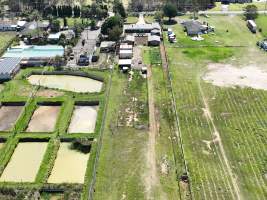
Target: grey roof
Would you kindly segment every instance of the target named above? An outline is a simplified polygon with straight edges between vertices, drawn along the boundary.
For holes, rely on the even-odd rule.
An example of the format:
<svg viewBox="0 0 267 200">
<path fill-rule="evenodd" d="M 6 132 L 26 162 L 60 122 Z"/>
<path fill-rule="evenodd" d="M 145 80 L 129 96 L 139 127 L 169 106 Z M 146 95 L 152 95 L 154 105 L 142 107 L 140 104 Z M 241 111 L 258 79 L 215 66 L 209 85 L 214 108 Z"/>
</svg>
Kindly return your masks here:
<svg viewBox="0 0 267 200">
<path fill-rule="evenodd" d="M 160 42 L 161 40 L 159 36 L 155 35 L 149 35 L 148 38 L 148 42 L 155 41 L 156 41 Z"/>
<path fill-rule="evenodd" d="M 200 22 L 195 20 L 190 20 L 192 21 L 187 21 L 183 22 L 183 26 L 184 26 L 186 30 L 188 35 L 196 35 L 200 33 L 205 30 L 205 26 L 204 28 L 203 26 Z"/>
<path fill-rule="evenodd" d="M 11 74 L 16 67 L 17 67 L 21 60 L 21 58 L 17 58 L 11 57 L 13 58 L 1 58 L 0 61 L 0 74 Z"/>
<path fill-rule="evenodd" d="M 135 41 L 135 37 L 131 35 L 127 35 L 125 39 L 125 41 L 129 41 L 134 42 Z"/>
<path fill-rule="evenodd" d="M 100 48 L 107 48 L 114 47 L 116 43 L 112 41 L 103 41 L 102 43 L 101 41 Z"/>
</svg>

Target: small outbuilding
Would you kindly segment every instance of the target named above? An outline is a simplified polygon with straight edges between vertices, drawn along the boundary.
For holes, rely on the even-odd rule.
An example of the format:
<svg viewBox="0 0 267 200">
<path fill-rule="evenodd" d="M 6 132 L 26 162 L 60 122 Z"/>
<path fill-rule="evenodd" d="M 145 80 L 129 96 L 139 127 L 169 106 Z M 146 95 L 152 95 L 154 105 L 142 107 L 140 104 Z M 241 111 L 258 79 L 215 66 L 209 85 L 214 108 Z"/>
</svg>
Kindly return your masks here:
<svg viewBox="0 0 267 200">
<path fill-rule="evenodd" d="M 120 46 L 120 50 L 133 50 L 133 45 L 129 45 L 126 43 L 122 43 Z"/>
<path fill-rule="evenodd" d="M 119 58 L 122 59 L 129 59 L 133 57 L 133 51 L 131 50 L 122 50 L 124 49 L 120 50 L 119 54 Z"/>
<path fill-rule="evenodd" d="M 0 58 L 0 82 L 8 81 L 9 80 L 13 78 L 19 70 L 20 68 L 20 64 L 21 58 L 14 58 L 8 57 L 6 58 Z"/>
<path fill-rule="evenodd" d="M 207 32 L 207 27 L 204 26 L 201 22 L 194 20 L 189 20 L 191 21 L 186 21 L 182 23 L 188 36 L 196 36 L 200 34 L 203 34 L 206 30 Z"/>
<path fill-rule="evenodd" d="M 124 69 L 122 68 L 125 67 L 131 68 L 132 64 L 132 59 L 120 59 L 118 63 L 120 69 Z"/>
<path fill-rule="evenodd" d="M 106 53 L 110 52 L 115 51 L 116 45 L 116 43 L 111 41 L 103 41 L 102 43 L 101 41 L 100 48 L 100 52 L 102 53 Z"/>
<path fill-rule="evenodd" d="M 126 43 L 129 45 L 134 45 L 135 43 L 135 37 L 131 35 L 127 35 L 124 41 Z"/>
<path fill-rule="evenodd" d="M 161 41 L 160 36 L 154 35 L 149 35 L 148 38 L 148 45 L 151 46 L 159 46 Z"/>
</svg>

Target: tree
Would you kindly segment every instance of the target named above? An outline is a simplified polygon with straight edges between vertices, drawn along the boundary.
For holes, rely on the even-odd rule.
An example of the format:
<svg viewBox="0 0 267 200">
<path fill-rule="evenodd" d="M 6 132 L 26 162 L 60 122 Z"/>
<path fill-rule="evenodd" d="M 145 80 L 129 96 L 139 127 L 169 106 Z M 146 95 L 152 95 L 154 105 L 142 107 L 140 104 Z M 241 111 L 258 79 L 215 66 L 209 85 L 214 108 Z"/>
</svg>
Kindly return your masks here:
<svg viewBox="0 0 267 200">
<path fill-rule="evenodd" d="M 108 35 L 108 33 L 113 27 L 118 26 L 122 28 L 123 22 L 122 18 L 120 16 L 116 15 L 114 16 L 109 18 L 105 20 L 101 28 L 101 33 L 104 35 Z"/>
<path fill-rule="evenodd" d="M 95 20 L 91 20 L 90 24 L 91 30 L 95 30 L 96 28 L 96 21 Z"/>
<path fill-rule="evenodd" d="M 258 16 L 258 8 L 253 4 L 251 5 L 247 5 L 244 10 L 244 15 L 247 21 L 248 20 L 253 20 L 257 18 Z"/>
<path fill-rule="evenodd" d="M 67 27 L 68 26 L 68 22 L 66 17 L 63 18 L 64 27 Z"/>
<path fill-rule="evenodd" d="M 175 17 L 177 14 L 177 10 L 176 5 L 169 3 L 167 3 L 163 8 L 163 12 L 165 16 L 169 18 L 169 21 L 171 21 L 171 18 Z"/>
<path fill-rule="evenodd" d="M 109 40 L 113 41 L 117 41 L 119 40 L 121 35 L 123 32 L 123 31 L 122 27 L 121 27 L 117 25 L 118 26 L 115 26 L 109 31 L 108 36 Z"/>
<path fill-rule="evenodd" d="M 57 71 L 61 71 L 63 69 L 62 66 L 63 61 L 62 57 L 57 55 L 54 59 L 54 66 L 56 70 Z"/>
<path fill-rule="evenodd" d="M 154 16 L 154 18 L 157 22 L 161 23 L 162 19 L 163 19 L 164 15 L 162 11 L 157 11 Z"/>
<path fill-rule="evenodd" d="M 125 9 L 122 3 L 123 2 L 118 1 L 120 0 L 115 0 L 114 2 L 113 11 L 115 14 L 119 14 L 122 18 L 126 18 L 127 16 Z"/>
<path fill-rule="evenodd" d="M 60 30 L 60 21 L 58 20 L 52 20 L 51 27 L 51 32 L 59 32 Z"/>
</svg>

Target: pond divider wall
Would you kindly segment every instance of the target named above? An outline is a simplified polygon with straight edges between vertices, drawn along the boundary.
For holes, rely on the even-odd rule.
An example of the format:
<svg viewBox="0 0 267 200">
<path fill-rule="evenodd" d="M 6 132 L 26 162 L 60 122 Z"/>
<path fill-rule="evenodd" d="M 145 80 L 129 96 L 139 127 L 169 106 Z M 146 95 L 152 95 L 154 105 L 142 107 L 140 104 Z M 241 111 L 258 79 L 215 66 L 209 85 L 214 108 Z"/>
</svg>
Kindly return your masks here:
<svg viewBox="0 0 267 200">
<path fill-rule="evenodd" d="M 76 106 L 99 106 L 99 101 L 77 101 L 73 104 Z"/>
<path fill-rule="evenodd" d="M 79 71 L 51 71 L 53 72 L 49 71 L 42 72 L 40 71 L 32 71 L 32 72 L 28 74 L 28 77 L 32 75 L 62 75 L 77 76 L 82 77 L 89 78 L 99 81 L 104 82 L 104 78 L 101 77 L 93 74 L 89 74 L 85 72 Z"/>
<path fill-rule="evenodd" d="M 49 142 L 50 137 L 49 139 L 49 137 L 45 138 L 21 138 L 19 139 L 19 143 L 24 142 Z"/>
<path fill-rule="evenodd" d="M 25 106 L 26 103 L 24 102 L 0 102 L 0 107 L 3 106 Z"/>
<path fill-rule="evenodd" d="M 87 140 L 93 142 L 93 138 L 68 138 L 62 137 L 61 139 L 60 137 L 60 142 L 73 142 L 79 140 Z"/>
<path fill-rule="evenodd" d="M 37 105 L 40 106 L 61 106 L 63 103 L 63 101 L 53 101 L 55 102 L 51 101 L 40 101 L 42 102 L 37 102 Z"/>
</svg>

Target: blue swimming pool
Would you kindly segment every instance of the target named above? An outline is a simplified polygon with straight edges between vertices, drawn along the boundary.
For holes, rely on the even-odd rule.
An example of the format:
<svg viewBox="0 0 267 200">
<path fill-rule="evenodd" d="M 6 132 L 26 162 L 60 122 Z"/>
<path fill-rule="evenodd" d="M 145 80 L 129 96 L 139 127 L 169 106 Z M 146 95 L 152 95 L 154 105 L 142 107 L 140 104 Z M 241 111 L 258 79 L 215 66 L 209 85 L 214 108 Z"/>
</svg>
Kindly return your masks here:
<svg viewBox="0 0 267 200">
<path fill-rule="evenodd" d="M 4 57 L 10 57 L 29 58 L 38 58 L 36 57 L 47 58 L 54 57 L 58 55 L 59 56 L 63 56 L 64 54 L 64 48 L 61 46 L 54 45 L 38 46 L 32 45 L 34 46 L 23 46 L 13 47 L 9 48 L 3 56 Z"/>
</svg>

